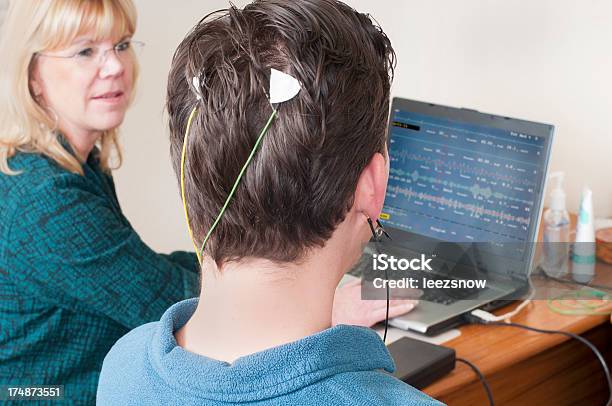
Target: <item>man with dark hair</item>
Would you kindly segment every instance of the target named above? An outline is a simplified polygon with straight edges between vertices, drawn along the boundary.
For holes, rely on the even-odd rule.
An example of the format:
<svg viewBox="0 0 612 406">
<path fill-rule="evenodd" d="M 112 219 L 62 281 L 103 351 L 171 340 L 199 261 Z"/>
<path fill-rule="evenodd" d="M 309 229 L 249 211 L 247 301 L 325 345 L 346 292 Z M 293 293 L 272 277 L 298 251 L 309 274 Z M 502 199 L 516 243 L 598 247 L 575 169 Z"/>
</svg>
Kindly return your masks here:
<svg viewBox="0 0 612 406">
<path fill-rule="evenodd" d="M 368 17 L 335 0 L 260 0 L 240 10 L 234 7 L 205 17 L 182 41 L 175 53 L 169 77 L 167 98 L 173 165 L 184 189 L 184 202 L 195 245 L 202 248 L 202 292 L 200 298 L 180 302 L 168 309 L 159 322 L 142 325 L 118 341 L 105 359 L 98 390 L 98 404 L 218 404 L 239 403 L 270 404 L 368 404 L 385 405 L 439 403 L 389 375 L 395 365 L 377 333 L 362 327 L 339 325 L 331 328 L 334 294 L 341 277 L 354 265 L 372 234 L 368 221 L 376 221 L 383 206 L 389 169 L 386 134 L 390 86 L 396 56 L 387 37 Z M 275 74 L 294 79 L 284 82 L 288 88 L 296 84 L 297 93 L 279 102 L 274 94 L 288 91 L 273 84 Z"/>
</svg>

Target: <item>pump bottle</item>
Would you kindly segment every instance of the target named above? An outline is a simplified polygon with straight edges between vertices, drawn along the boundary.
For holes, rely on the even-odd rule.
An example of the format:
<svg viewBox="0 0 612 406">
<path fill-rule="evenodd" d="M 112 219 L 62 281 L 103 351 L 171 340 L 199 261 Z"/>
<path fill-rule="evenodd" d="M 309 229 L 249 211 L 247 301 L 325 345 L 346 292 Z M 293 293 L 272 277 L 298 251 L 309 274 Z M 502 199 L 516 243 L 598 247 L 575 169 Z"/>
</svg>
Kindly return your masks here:
<svg viewBox="0 0 612 406">
<path fill-rule="evenodd" d="M 562 186 L 564 176 L 564 172 L 555 172 L 548 175 L 553 184 L 549 197 L 549 208 L 544 212 L 543 221 L 543 242 L 544 240 L 542 268 L 549 276 L 560 277 L 567 274 L 570 255 L 569 226 L 569 214 L 566 208 L 566 196 Z"/>
<path fill-rule="evenodd" d="M 592 191 L 586 186 L 582 194 L 580 209 L 578 217 L 576 235 L 572 258 L 572 278 L 576 281 L 584 284 L 590 282 L 594 276 L 595 272 L 596 253 L 595 246 L 595 235 L 593 215 Z"/>
</svg>

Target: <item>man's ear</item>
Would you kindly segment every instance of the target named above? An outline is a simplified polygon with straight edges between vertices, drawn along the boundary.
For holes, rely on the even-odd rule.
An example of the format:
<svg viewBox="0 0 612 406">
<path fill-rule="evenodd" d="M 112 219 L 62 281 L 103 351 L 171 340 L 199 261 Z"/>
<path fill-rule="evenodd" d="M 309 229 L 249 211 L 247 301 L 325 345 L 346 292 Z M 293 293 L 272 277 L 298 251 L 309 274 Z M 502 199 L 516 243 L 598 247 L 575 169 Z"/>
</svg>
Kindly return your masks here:
<svg viewBox="0 0 612 406">
<path fill-rule="evenodd" d="M 360 175 L 355 192 L 354 203 L 354 207 L 358 212 L 362 212 L 374 220 L 378 218 L 383 207 L 388 179 L 389 173 L 389 166 L 386 158 L 381 153 L 377 153 L 372 156 L 370 161 Z"/>
</svg>

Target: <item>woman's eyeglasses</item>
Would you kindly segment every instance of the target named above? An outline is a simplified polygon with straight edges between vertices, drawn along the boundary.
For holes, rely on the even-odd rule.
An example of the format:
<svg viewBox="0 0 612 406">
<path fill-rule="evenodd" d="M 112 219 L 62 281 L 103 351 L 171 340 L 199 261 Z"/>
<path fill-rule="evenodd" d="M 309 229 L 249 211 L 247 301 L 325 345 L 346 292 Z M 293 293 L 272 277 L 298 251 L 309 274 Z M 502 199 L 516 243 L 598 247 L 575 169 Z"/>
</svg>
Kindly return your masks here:
<svg viewBox="0 0 612 406">
<path fill-rule="evenodd" d="M 55 58 L 72 59 L 79 65 L 85 68 L 91 69 L 100 67 L 104 64 L 108 56 L 108 51 L 113 51 L 117 59 L 124 63 L 133 61 L 135 57 L 139 54 L 145 44 L 143 42 L 126 39 L 116 44 L 115 47 L 104 49 L 100 46 L 94 45 L 90 45 L 70 54 L 38 52 L 34 55 L 39 56 Z"/>
</svg>

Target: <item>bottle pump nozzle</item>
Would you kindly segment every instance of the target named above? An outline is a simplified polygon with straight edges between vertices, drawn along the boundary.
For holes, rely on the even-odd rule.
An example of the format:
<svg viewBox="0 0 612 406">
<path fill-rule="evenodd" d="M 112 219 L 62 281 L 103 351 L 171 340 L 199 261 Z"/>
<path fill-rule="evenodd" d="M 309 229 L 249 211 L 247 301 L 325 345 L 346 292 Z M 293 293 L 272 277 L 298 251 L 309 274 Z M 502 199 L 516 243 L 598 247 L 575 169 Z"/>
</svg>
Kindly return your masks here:
<svg viewBox="0 0 612 406">
<path fill-rule="evenodd" d="M 564 172 L 554 172 L 549 175 L 549 179 L 553 182 L 552 188 L 550 194 L 549 206 L 551 210 L 566 210 L 566 195 L 563 189 Z"/>
</svg>

